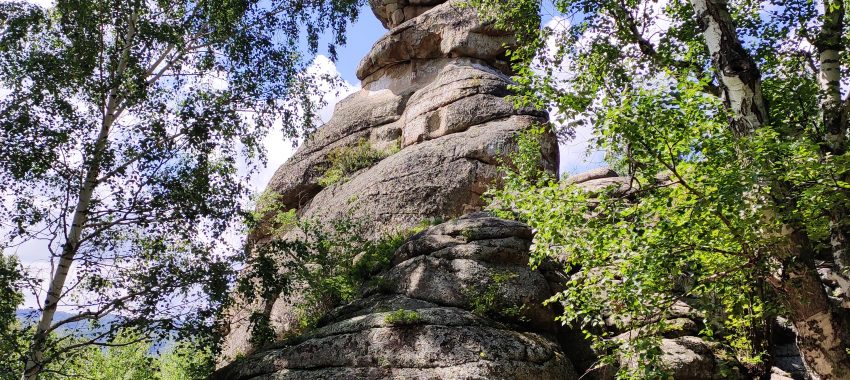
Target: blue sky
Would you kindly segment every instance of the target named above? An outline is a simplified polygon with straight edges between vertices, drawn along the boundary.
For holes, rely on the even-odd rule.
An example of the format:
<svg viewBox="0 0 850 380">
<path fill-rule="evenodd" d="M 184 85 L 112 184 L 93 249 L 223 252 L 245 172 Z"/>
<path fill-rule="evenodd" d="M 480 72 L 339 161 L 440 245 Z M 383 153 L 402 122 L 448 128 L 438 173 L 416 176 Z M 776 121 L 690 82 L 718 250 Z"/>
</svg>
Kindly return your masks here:
<svg viewBox="0 0 850 380">
<path fill-rule="evenodd" d="M 346 45 L 337 48 L 337 51 L 339 59 L 336 63 L 336 67 L 343 79 L 353 84 L 360 83 L 355 74 L 356 68 L 359 62 L 371 48 L 374 43 L 387 31 L 373 14 L 367 4 L 361 8 L 360 16 L 347 30 L 347 40 Z M 320 54 L 327 54 L 326 49 L 321 49 L 321 47 L 327 44 L 328 39 L 326 37 L 320 44 Z"/>
</svg>

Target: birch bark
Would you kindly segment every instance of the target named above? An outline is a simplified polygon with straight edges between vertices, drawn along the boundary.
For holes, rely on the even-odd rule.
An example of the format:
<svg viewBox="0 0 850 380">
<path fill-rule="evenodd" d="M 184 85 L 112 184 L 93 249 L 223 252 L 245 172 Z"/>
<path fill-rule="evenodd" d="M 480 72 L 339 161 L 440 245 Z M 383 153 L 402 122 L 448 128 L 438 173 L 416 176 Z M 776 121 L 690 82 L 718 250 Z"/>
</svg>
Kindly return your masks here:
<svg viewBox="0 0 850 380">
<path fill-rule="evenodd" d="M 103 156 L 109 143 L 109 132 L 122 109 L 119 91 L 121 81 L 128 64 L 131 45 L 136 32 L 137 15 L 133 14 L 130 18 L 126 32 L 123 39 L 124 46 L 117 65 L 111 88 L 105 100 L 105 105 L 99 131 L 95 141 L 95 145 L 88 166 L 82 188 L 77 196 L 78 201 L 75 207 L 71 225 L 66 237 L 55 273 L 53 273 L 44 304 L 41 318 L 36 328 L 22 375 L 20 380 L 36 380 L 42 370 L 45 344 L 71 267 L 79 250 L 82 234 L 87 221 L 93 195 L 98 183 Z"/>
<path fill-rule="evenodd" d="M 808 367 L 822 379 L 850 379 L 850 359 L 848 355 L 844 329 L 839 318 L 833 311 L 825 290 L 815 267 L 813 250 L 803 229 L 790 225 L 785 225 L 781 241 L 775 248 L 776 254 L 784 263 L 782 276 L 775 282 L 780 299 L 789 312 L 798 334 L 798 346 Z M 759 70 L 754 60 L 740 42 L 725 0 L 690 0 L 696 14 L 705 41 L 720 79 L 723 97 L 727 106 L 734 114 L 729 126 L 735 134 L 742 137 L 750 134 L 768 122 L 767 110 L 761 92 L 761 79 Z M 828 52 L 820 56 L 828 60 L 827 71 L 822 73 L 825 83 L 832 85 L 835 73 L 831 66 L 834 53 Z M 782 195 L 786 193 L 779 182 L 775 187 L 775 203 L 794 202 Z"/>
</svg>

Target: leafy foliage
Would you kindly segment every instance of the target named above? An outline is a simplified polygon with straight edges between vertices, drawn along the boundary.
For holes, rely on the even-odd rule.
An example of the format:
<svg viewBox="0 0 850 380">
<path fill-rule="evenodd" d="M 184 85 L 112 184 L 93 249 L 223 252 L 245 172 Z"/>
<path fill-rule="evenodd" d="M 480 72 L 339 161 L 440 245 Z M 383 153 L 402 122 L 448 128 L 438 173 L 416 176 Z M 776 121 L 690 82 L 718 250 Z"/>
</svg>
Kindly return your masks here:
<svg viewBox="0 0 850 380">
<path fill-rule="evenodd" d="M 525 314 L 525 304 L 518 304 L 506 307 L 501 307 L 498 302 L 500 297 L 500 290 L 505 284 L 505 283 L 514 279 L 518 276 L 516 273 L 508 272 L 497 272 L 492 275 L 486 287 L 480 291 L 476 289 L 469 289 L 469 294 L 470 304 L 473 313 L 482 316 L 500 318 L 505 317 L 520 321 L 527 321 L 528 317 Z"/>
<path fill-rule="evenodd" d="M 357 15 L 361 0 L 304 3 L 296 0 L 198 1 L 58 0 L 50 9 L 19 1 L 0 3 L 0 157 L 0 191 L 5 201 L 0 207 L 3 221 L 4 249 L 25 242 L 37 242 L 57 269 L 49 282 L 42 321 L 33 334 L 28 378 L 35 378 L 40 367 L 69 353 L 70 345 L 45 346 L 50 330 L 81 320 L 98 320 L 107 315 L 117 316 L 106 331 L 88 343 L 107 343 L 121 328 L 134 328 L 139 334 L 163 337 L 174 332 L 188 336 L 215 336 L 211 325 L 232 281 L 234 248 L 220 242 L 238 227 L 249 191 L 247 179 L 266 160 L 262 141 L 273 126 L 280 126 L 287 137 L 303 137 L 316 127 L 317 85 L 323 78 L 309 73 L 301 45 L 305 39 L 311 53 L 317 52 L 319 35 L 328 30 L 333 36 L 332 45 L 343 43 L 347 22 Z M 52 320 L 58 302 L 80 305 L 69 322 Z"/>
<path fill-rule="evenodd" d="M 356 145 L 339 147 L 332 150 L 327 156 L 330 166 L 319 180 L 319 184 L 326 187 L 338 183 L 346 181 L 350 175 L 362 169 L 370 167 L 379 161 L 398 151 L 397 146 L 391 148 L 386 151 L 381 151 L 372 147 L 368 140 L 362 139 Z"/>
<path fill-rule="evenodd" d="M 96 380 L 132 379 L 185 380 L 204 379 L 212 372 L 214 365 L 214 358 L 208 348 L 201 348 L 194 342 L 169 343 L 168 348 L 156 350 L 153 343 L 131 330 L 123 330 L 107 342 L 105 347 L 97 347 L 89 345 L 47 365 L 40 377 L 49 380 L 74 379 L 82 378 Z M 10 366 L 0 373 L 0 380 L 18 380 L 24 364 L 23 351 L 26 347 L 26 339 L 18 339 L 16 348 L 22 353 L 13 360 L 9 360 Z M 70 336 L 72 343 L 80 343 L 85 341 Z"/>
<path fill-rule="evenodd" d="M 819 53 L 832 49 L 844 59 L 847 55 L 847 30 L 830 26 L 848 19 L 840 2 L 812 1 L 707 3 L 730 12 L 729 29 L 744 45 L 735 57 L 709 53 L 704 15 L 693 11 L 698 1 L 656 1 L 560 0 L 553 3 L 556 16 L 545 28 L 537 29 L 541 2 L 530 0 L 475 2 L 483 16 L 506 28 L 520 30 L 518 48 L 511 52 L 516 74 L 515 103 L 551 110 L 561 137 L 571 138 L 576 128 L 591 128 L 596 146 L 607 151 L 607 160 L 631 180 L 628 189 L 586 192 L 580 186 L 558 183 L 529 169 L 537 165 L 536 148 L 522 150 L 522 144 L 534 144 L 533 135 L 520 138 L 521 149 L 506 173 L 506 189 L 491 193 L 498 213 L 527 221 L 536 231 L 533 265 L 551 257 L 564 262 L 570 277 L 566 289 L 550 300 L 564 305 L 563 321 L 579 325 L 601 348 L 610 349 L 609 362 L 624 356 L 637 359 L 638 367 L 621 369 L 620 377 L 658 378 L 666 375 L 657 350 L 671 304 L 683 300 L 706 315 L 704 335 L 719 340 L 757 375 L 767 369 L 762 361 L 769 321 L 777 314 L 799 319 L 798 308 L 816 304 L 813 297 L 825 286 L 839 302 L 847 303 L 847 288 L 826 280 L 804 289 L 802 278 L 818 278 L 813 259 L 824 260 L 839 277 L 847 277 L 844 216 L 848 201 L 848 155 L 842 144 L 847 136 L 846 118 L 835 133 L 828 120 L 837 118 L 829 94 L 841 92 L 838 83 L 823 81 L 827 63 L 816 61 Z M 734 107 L 738 89 L 726 88 L 730 59 L 748 58 L 754 67 L 738 68 L 755 78 L 768 112 L 750 134 L 733 127 L 742 110 Z M 836 354 L 826 367 L 847 369 L 846 358 Z M 631 341 L 617 341 L 610 338 L 624 331 L 638 332 Z M 848 337 L 837 327 L 835 339 L 846 347 Z M 826 314 L 834 312 L 823 296 L 818 304 Z M 838 79 L 847 73 L 846 65 L 837 65 Z"/>
<path fill-rule="evenodd" d="M 282 236 L 287 231 L 297 226 L 297 217 L 295 209 L 286 209 L 283 203 L 280 201 L 282 196 L 278 193 L 267 189 L 258 196 L 255 201 L 252 210 L 246 215 L 245 224 L 249 233 L 253 238 Z"/>
<path fill-rule="evenodd" d="M 743 207 L 739 201 L 745 196 L 760 196 L 757 178 L 747 168 L 727 159 L 739 146 L 707 145 L 704 139 L 683 137 L 726 133 L 725 125 L 710 118 L 711 112 L 669 98 L 658 104 L 657 94 L 646 93 L 639 95 L 608 115 L 614 120 L 605 131 L 613 134 L 617 128 L 627 128 L 634 141 L 655 142 L 630 150 L 631 155 L 656 166 L 656 173 L 666 173 L 665 177 L 633 177 L 636 197 L 626 197 L 620 192 L 588 193 L 578 186 L 560 184 L 552 178 L 534 179 L 526 173 L 509 170 L 505 190 L 492 192 L 501 215 L 521 219 L 537 230 L 531 258 L 535 265 L 552 256 L 563 262 L 571 276 L 564 290 L 548 301 L 563 304 L 564 314 L 558 319 L 582 327 L 586 333 L 593 336 L 600 349 L 621 346 L 611 354 L 634 356 L 642 366 L 636 370 L 641 378 L 658 376 L 661 371 L 657 347 L 674 303 L 683 300 L 703 311 L 708 317 L 705 334 L 723 339 L 743 358 L 757 357 L 760 353 L 752 338 L 766 316 L 777 312 L 765 297 L 765 289 L 754 274 L 765 273 L 770 269 L 765 253 L 772 243 L 765 235 L 766 226 L 761 223 L 759 210 Z M 623 331 L 639 331 L 630 342 L 613 341 L 609 338 Z M 519 167 L 530 167 L 539 157 L 515 156 Z M 655 127 L 660 119 L 679 128 L 661 129 Z M 535 138 L 520 138 L 520 146 L 537 144 Z M 670 131 L 674 136 L 664 135 L 662 131 Z M 605 324 L 613 318 L 614 326 Z"/>
<path fill-rule="evenodd" d="M 390 325 L 411 325 L 418 324 L 422 319 L 420 315 L 417 311 L 413 310 L 399 309 L 390 313 L 385 317 L 384 322 Z"/>
<path fill-rule="evenodd" d="M 23 296 L 21 290 L 23 285 L 24 277 L 18 266 L 18 260 L 13 256 L 7 256 L 0 254 L 0 294 L 3 294 L 0 298 L 0 350 L 3 354 L 0 358 L 0 380 L 18 380 L 5 376 L 19 373 L 22 360 L 24 356 L 24 334 L 17 319 L 16 310 L 23 302 Z"/>
<path fill-rule="evenodd" d="M 368 233 L 370 224 L 366 221 L 350 217 L 342 217 L 325 224 L 312 221 L 298 221 L 294 226 L 299 233 L 284 240 L 279 239 L 259 244 L 251 249 L 248 268 L 240 279 L 239 292 L 247 297 L 259 296 L 267 300 L 298 295 L 301 300 L 298 308 L 301 314 L 299 331 L 304 331 L 314 326 L 327 310 L 335 306 L 354 300 L 364 288 L 379 286 L 382 278 L 376 275 L 388 268 L 393 254 L 414 231 L 403 231 L 389 234 L 370 240 Z M 262 313 L 253 313 L 252 318 L 252 340 L 259 342 L 275 341 L 275 334 L 268 324 L 268 318 Z"/>
</svg>

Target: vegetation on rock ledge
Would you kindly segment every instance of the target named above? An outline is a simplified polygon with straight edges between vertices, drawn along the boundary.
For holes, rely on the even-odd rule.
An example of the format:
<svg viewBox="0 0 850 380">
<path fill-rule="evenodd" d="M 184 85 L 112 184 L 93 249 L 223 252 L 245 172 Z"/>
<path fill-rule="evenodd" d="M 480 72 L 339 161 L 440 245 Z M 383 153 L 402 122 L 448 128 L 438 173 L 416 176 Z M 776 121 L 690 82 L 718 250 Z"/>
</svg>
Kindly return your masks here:
<svg viewBox="0 0 850 380">
<path fill-rule="evenodd" d="M 422 319 L 419 313 L 414 310 L 409 310 L 399 309 L 395 311 L 388 314 L 387 315 L 384 320 L 385 323 L 391 325 L 402 325 L 400 326 L 418 324 Z"/>
<path fill-rule="evenodd" d="M 352 301 L 367 287 L 380 286 L 381 277 L 377 275 L 389 266 L 393 254 L 403 242 L 418 230 L 409 230 L 387 234 L 376 239 L 370 239 L 368 233 L 371 223 L 352 217 L 341 217 L 324 224 L 313 221 L 298 221 L 293 225 L 299 233 L 285 240 L 275 240 L 261 244 L 250 252 L 249 266 L 239 284 L 241 294 L 252 297 L 258 295 L 272 299 L 279 296 L 289 297 L 298 294 L 301 300 L 297 309 L 300 314 L 299 330 L 290 333 L 296 335 L 314 326 L 325 313 L 333 307 Z M 252 320 L 253 331 L 250 339 L 260 342 L 276 341 L 274 333 L 268 324 L 268 317 L 261 313 L 254 313 Z"/>
<path fill-rule="evenodd" d="M 756 377 L 770 371 L 769 326 L 777 315 L 786 316 L 796 329 L 798 346 L 808 368 L 823 379 L 850 377 L 850 331 L 845 324 L 850 308 L 850 168 L 847 79 L 848 14 L 844 0 L 794 0 L 779 2 L 680 0 L 662 1 L 558 0 L 553 3 L 557 15 L 551 24 L 540 31 L 538 19 L 539 0 L 473 1 L 497 25 L 519 31 L 520 44 L 514 51 L 517 103 L 558 111 L 553 114 L 563 127 L 561 135 L 570 136 L 578 128 L 592 129 L 597 145 L 630 181 L 631 191 L 589 194 L 574 186 L 560 186 L 552 180 L 530 181 L 520 170 L 509 175 L 507 191 L 495 195 L 507 213 L 509 207 L 538 231 L 534 248 L 537 259 L 553 256 L 567 261 L 567 269 L 576 272 L 557 299 L 565 301 L 565 320 L 593 329 L 605 318 L 617 316 L 619 328 L 629 329 L 638 320 L 654 320 L 680 297 L 706 313 L 706 331 L 728 343 Z M 652 358 L 640 358 L 645 365 L 623 370 L 642 377 L 660 376 Z"/>
<path fill-rule="evenodd" d="M 362 169 L 368 168 L 385 158 L 395 153 L 399 149 L 397 145 L 391 147 L 385 151 L 375 149 L 367 139 L 360 139 L 356 145 L 339 147 L 331 150 L 328 154 L 329 167 L 318 181 L 319 184 L 326 187 L 338 183 L 345 182 L 350 175 Z"/>
</svg>

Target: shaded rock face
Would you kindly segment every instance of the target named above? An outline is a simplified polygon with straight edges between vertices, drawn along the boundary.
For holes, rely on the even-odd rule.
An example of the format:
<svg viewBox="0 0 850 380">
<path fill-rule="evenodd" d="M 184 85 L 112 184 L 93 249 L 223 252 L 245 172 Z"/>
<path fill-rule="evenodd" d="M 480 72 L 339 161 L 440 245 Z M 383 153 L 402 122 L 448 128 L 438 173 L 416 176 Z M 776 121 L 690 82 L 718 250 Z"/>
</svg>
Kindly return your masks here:
<svg viewBox="0 0 850 380">
<path fill-rule="evenodd" d="M 369 237 L 376 238 L 389 232 L 405 230 L 429 220 L 446 220 L 482 209 L 481 195 L 490 187 L 499 185 L 499 160 L 515 149 L 516 132 L 548 121 L 545 113 L 530 109 L 516 109 L 506 98 L 511 81 L 504 51 L 515 41 L 512 35 L 481 21 L 473 8 L 461 5 L 461 0 L 371 0 L 372 10 L 389 30 L 365 56 L 356 70 L 363 88 L 337 104 L 331 120 L 317 130 L 275 174 L 266 189 L 275 194 L 283 209 L 295 209 L 300 219 L 325 222 L 340 218 L 353 218 L 374 223 Z M 483 283 L 495 275 L 510 283 L 529 281 L 525 291 L 504 296 L 512 302 L 535 299 L 540 302 L 545 282 L 531 275 L 525 265 L 516 265 L 516 274 L 503 275 L 505 263 L 496 265 L 484 260 L 419 255 L 387 275 L 401 295 L 432 302 L 448 287 L 458 285 L 444 305 L 460 307 L 470 301 L 459 289 Z M 267 299 L 234 296 L 235 306 L 225 313 L 226 333 L 220 364 L 256 350 L 255 344 L 250 342 L 251 315 L 263 314 L 279 338 L 286 335 L 298 326 L 297 295 Z M 345 175 L 344 180 L 331 184 L 322 180 L 330 168 L 335 151 L 364 144 L 387 155 L 370 166 Z M 553 133 L 542 140 L 543 167 L 554 174 L 558 167 L 558 147 Z M 279 236 L 257 231 L 248 238 L 254 245 L 295 236 L 296 231 Z M 528 318 L 541 322 L 553 315 L 541 306 L 528 306 Z"/>
<path fill-rule="evenodd" d="M 317 328 L 296 339 L 233 363 L 217 371 L 212 379 L 376 379 L 395 378 L 418 379 L 577 379 L 576 374 L 569 359 L 554 337 L 555 325 L 552 311 L 541 302 L 552 294 L 543 273 L 528 269 L 528 248 L 531 243 L 531 230 L 523 224 L 494 218 L 482 213 L 475 213 L 428 229 L 414 236 L 395 252 L 391 269 L 383 273 L 385 285 L 367 292 L 362 299 L 330 311 Z M 402 320 L 392 317 L 400 314 L 408 316 Z"/>
</svg>

